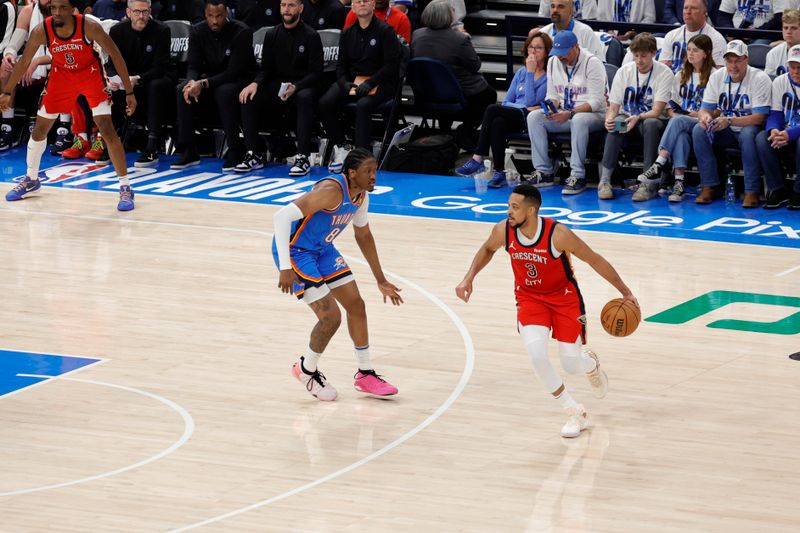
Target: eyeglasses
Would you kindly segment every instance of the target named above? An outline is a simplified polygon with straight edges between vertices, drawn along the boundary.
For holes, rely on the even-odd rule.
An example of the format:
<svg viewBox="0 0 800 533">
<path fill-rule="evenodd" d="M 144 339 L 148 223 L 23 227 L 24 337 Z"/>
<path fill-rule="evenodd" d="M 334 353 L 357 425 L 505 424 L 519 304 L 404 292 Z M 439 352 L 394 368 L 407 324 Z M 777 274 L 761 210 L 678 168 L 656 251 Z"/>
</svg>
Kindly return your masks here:
<svg viewBox="0 0 800 533">
<path fill-rule="evenodd" d="M 144 9 L 142 10 L 131 10 L 132 15 L 141 17 L 149 15 L 151 11 L 150 9 Z"/>
</svg>

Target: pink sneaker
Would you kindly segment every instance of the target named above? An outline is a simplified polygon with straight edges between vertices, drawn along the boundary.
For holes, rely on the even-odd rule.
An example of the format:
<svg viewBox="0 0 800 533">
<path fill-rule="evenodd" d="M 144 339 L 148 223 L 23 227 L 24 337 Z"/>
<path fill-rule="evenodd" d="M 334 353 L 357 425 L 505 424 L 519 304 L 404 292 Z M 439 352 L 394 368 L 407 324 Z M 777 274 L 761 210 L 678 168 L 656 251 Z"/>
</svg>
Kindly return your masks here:
<svg viewBox="0 0 800 533">
<path fill-rule="evenodd" d="M 303 356 L 299 361 L 295 362 L 292 368 L 292 375 L 302 383 L 312 396 L 322 401 L 334 401 L 337 397 L 337 391 L 332 385 L 328 384 L 324 375 L 318 370 L 310 374 L 302 367 Z"/>
<path fill-rule="evenodd" d="M 367 393 L 378 396 L 390 396 L 398 393 L 398 389 L 380 376 L 376 374 L 374 370 L 363 371 L 359 370 L 355 375 L 355 381 L 354 386 L 357 391 Z"/>
</svg>

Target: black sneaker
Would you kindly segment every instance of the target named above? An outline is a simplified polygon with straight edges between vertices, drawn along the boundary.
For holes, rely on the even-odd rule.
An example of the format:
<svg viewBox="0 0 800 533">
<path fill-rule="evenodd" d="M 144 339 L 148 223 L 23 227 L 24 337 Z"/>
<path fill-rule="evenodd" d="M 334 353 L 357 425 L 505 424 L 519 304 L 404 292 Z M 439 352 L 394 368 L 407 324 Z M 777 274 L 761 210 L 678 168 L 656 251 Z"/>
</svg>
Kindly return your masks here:
<svg viewBox="0 0 800 533">
<path fill-rule="evenodd" d="M 108 165 L 111 163 L 109 154 L 107 146 L 104 146 L 102 151 L 99 156 L 94 162 L 98 165 Z"/>
<path fill-rule="evenodd" d="M 789 201 L 789 194 L 785 188 L 781 187 L 781 188 L 770 191 L 763 207 L 766 209 L 776 209 L 788 203 Z"/>
<path fill-rule="evenodd" d="M 800 192 L 794 191 L 791 195 L 789 199 L 788 210 L 800 210 Z"/>
<path fill-rule="evenodd" d="M 264 161 L 265 157 L 252 151 L 248 151 L 243 160 L 237 164 L 233 170 L 238 173 L 245 173 L 260 169 L 264 167 Z"/>
<path fill-rule="evenodd" d="M 238 165 L 241 163 L 242 159 L 238 155 L 234 154 L 229 151 L 226 156 L 223 162 L 222 169 L 223 172 L 234 172 Z"/>
<path fill-rule="evenodd" d="M 14 137 L 12 128 L 10 124 L 2 124 L 0 127 L 0 151 L 5 151 L 12 147 L 13 143 L 13 137 Z"/>
<path fill-rule="evenodd" d="M 139 157 L 134 164 L 134 167 L 141 168 L 145 168 L 156 167 L 159 162 L 159 157 L 156 152 L 152 152 L 144 151 Z"/>
<path fill-rule="evenodd" d="M 62 124 L 57 128 L 55 141 L 50 151 L 51 155 L 57 156 L 61 154 L 62 151 L 72 146 L 74 142 L 74 137 L 69 128 L 69 125 Z"/>
<path fill-rule="evenodd" d="M 196 166 L 200 164 L 200 160 L 199 156 L 195 153 L 187 153 L 180 156 L 179 159 L 170 165 L 170 169 L 182 170 L 189 167 Z"/>
<path fill-rule="evenodd" d="M 294 177 L 299 177 L 307 175 L 310 171 L 311 166 L 309 160 L 308 156 L 301 154 L 296 155 L 294 164 L 291 168 L 289 172 L 289 176 Z"/>
</svg>

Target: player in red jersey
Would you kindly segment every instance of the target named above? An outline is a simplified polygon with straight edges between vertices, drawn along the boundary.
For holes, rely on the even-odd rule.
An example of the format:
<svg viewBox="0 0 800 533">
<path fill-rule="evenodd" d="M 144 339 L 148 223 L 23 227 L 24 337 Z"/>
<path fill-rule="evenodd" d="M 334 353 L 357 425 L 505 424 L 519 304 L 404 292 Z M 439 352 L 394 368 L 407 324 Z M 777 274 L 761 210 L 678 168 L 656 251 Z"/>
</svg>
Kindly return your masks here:
<svg viewBox="0 0 800 533">
<path fill-rule="evenodd" d="M 558 341 L 561 363 L 565 371 L 571 374 L 585 373 L 596 397 L 602 398 L 607 392 L 607 378 L 604 371 L 600 369 L 597 356 L 590 350 L 584 350 L 586 318 L 583 300 L 569 260 L 572 255 L 588 263 L 592 268 L 638 307 L 638 301 L 609 262 L 593 250 L 570 229 L 554 220 L 539 216 L 541 194 L 537 188 L 526 183 L 514 188 L 508 202 L 508 219 L 496 224 L 486 242 L 479 248 L 465 277 L 456 288 L 456 295 L 465 302 L 469 301 L 475 276 L 486 266 L 499 248 L 504 246 L 510 257 L 515 279 L 515 291 L 519 332 L 539 379 L 567 411 L 570 417 L 560 432 L 563 437 L 576 437 L 589 425 L 585 408 L 574 400 L 566 388 L 564 382 L 549 360 L 547 352 L 549 334 Z"/>
<path fill-rule="evenodd" d="M 133 195 L 127 176 L 127 167 L 124 150 L 113 126 L 111 115 L 111 102 L 104 71 L 98 52 L 94 48 L 95 42 L 107 53 L 115 65 L 126 91 L 126 113 L 130 116 L 135 111 L 136 101 L 126 65 L 116 45 L 99 24 L 73 12 L 74 6 L 70 0 L 50 0 L 51 15 L 33 30 L 25 48 L 25 52 L 14 68 L 6 86 L 14 88 L 27 69 L 36 50 L 43 45 L 47 47 L 52 59 L 50 74 L 43 92 L 35 125 L 28 144 L 26 178 L 5 195 L 8 201 L 18 200 L 40 189 L 38 176 L 41 157 L 46 147 L 47 134 L 60 113 L 71 114 L 74 103 L 79 95 L 83 95 L 87 100 L 101 134 L 107 143 L 110 158 L 119 177 L 120 187 L 120 199 L 117 207 L 121 212 L 134 209 Z M 0 112 L 9 107 L 11 95 L 5 88 L 0 98 Z"/>
</svg>

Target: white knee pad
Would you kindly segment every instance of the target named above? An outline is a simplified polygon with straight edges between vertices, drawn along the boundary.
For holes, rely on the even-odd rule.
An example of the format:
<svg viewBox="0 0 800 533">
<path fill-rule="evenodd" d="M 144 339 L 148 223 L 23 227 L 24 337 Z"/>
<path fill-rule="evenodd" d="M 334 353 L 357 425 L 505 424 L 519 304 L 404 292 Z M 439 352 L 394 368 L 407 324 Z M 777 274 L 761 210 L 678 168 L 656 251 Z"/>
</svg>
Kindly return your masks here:
<svg viewBox="0 0 800 533">
<path fill-rule="evenodd" d="M 548 355 L 549 328 L 542 326 L 530 325 L 520 327 L 520 335 L 529 357 L 540 380 L 551 393 L 557 390 L 564 382 L 549 360 Z"/>
<path fill-rule="evenodd" d="M 583 373 L 591 371 L 595 364 L 593 359 L 585 355 L 582 350 L 582 342 L 580 336 L 574 343 L 558 342 L 559 352 L 562 366 L 567 373 L 572 374 Z"/>
</svg>

